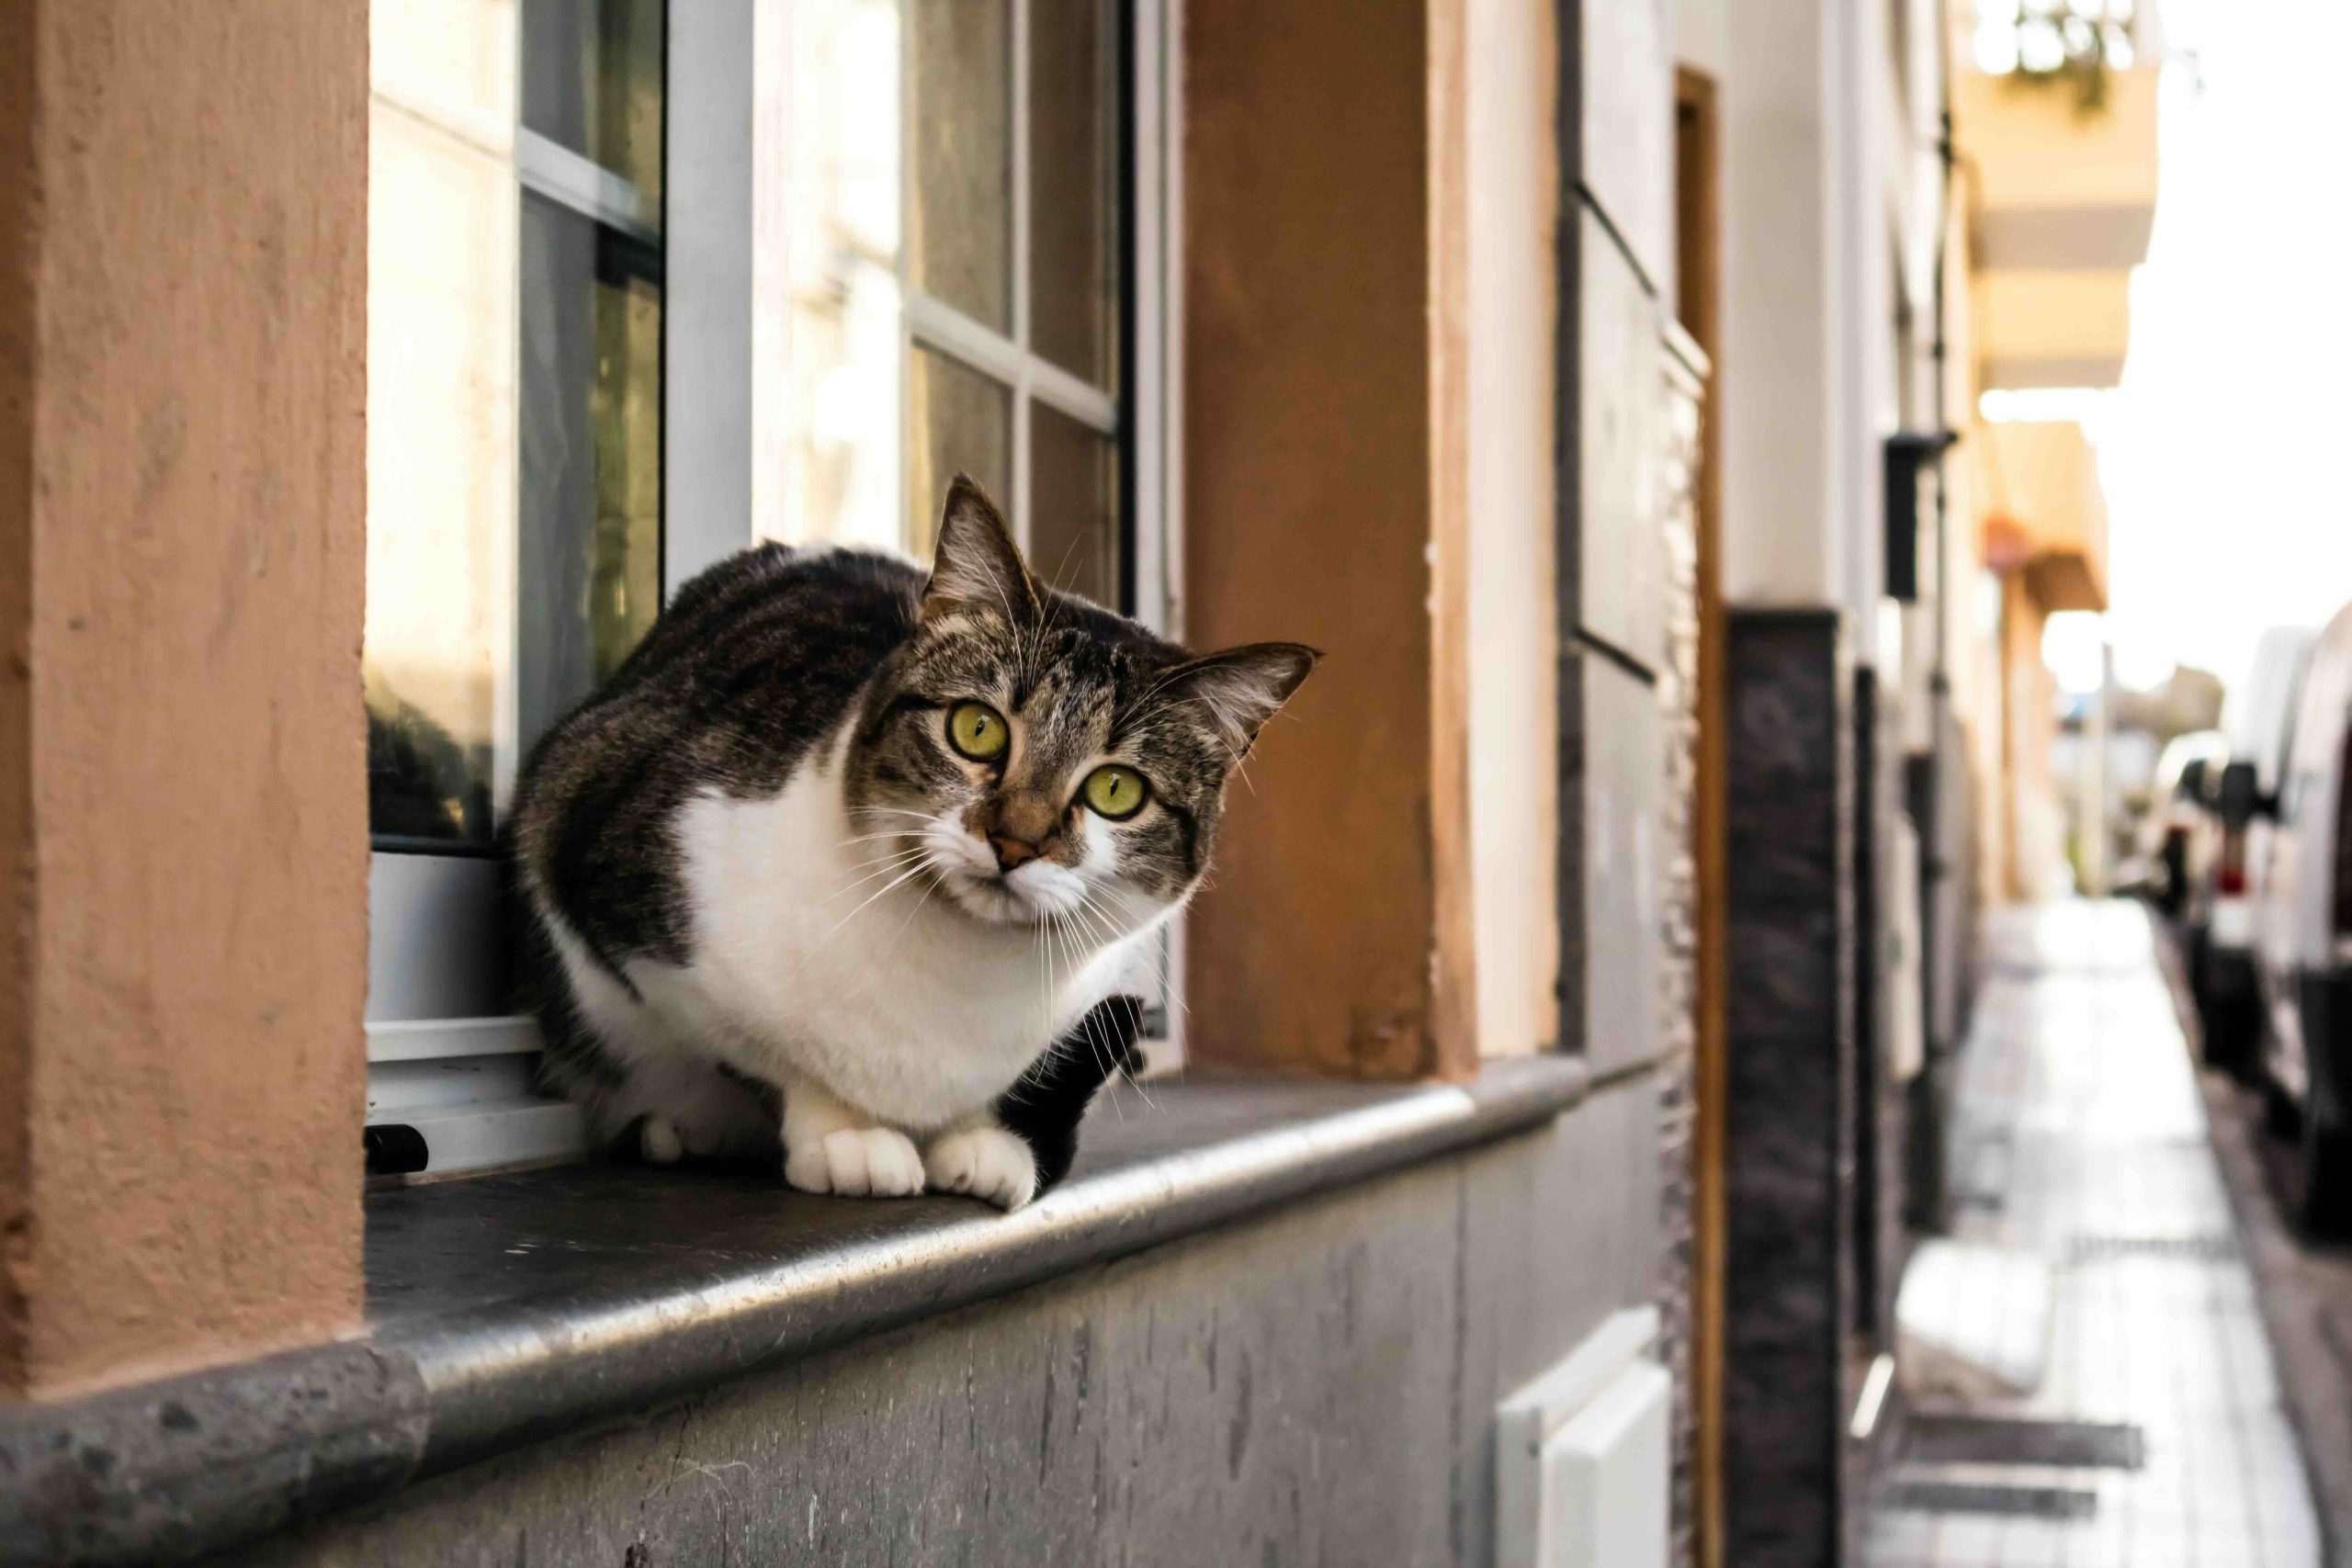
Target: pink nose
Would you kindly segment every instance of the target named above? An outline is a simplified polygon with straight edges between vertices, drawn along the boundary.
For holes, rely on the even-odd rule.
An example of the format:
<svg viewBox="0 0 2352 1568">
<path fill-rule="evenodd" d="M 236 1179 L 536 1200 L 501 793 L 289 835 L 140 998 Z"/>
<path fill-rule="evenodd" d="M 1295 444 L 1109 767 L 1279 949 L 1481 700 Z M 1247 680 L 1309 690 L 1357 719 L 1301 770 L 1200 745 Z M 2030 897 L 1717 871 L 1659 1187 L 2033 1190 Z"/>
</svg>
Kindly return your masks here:
<svg viewBox="0 0 2352 1568">
<path fill-rule="evenodd" d="M 1039 858 L 1040 852 L 1037 846 L 1026 840 L 1005 835 L 990 835 L 989 840 L 1001 871 L 1008 873 L 1029 862 Z"/>
</svg>

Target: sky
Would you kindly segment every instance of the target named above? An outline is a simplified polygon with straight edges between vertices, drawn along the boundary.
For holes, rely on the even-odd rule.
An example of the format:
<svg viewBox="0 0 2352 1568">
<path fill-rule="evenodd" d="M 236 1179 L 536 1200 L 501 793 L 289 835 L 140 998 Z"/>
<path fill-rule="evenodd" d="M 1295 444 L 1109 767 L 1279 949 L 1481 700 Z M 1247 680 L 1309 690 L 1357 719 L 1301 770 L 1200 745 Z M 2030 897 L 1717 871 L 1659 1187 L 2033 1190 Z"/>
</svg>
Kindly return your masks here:
<svg viewBox="0 0 2352 1568">
<path fill-rule="evenodd" d="M 2089 423 L 2110 511 L 2110 609 L 2105 619 L 2121 682 L 2137 686 L 2160 682 L 2178 661 L 2235 679 L 2266 626 L 2324 622 L 2352 598 L 2352 0 L 2163 0 L 2167 64 L 2160 111 L 2160 196 L 2149 257 L 2133 280 L 2133 334 L 2121 388 L 2105 397 Z M 2097 682 L 2098 626 L 2091 617 L 2056 617 L 2045 651 L 2064 684 L 2080 690 Z"/>
</svg>

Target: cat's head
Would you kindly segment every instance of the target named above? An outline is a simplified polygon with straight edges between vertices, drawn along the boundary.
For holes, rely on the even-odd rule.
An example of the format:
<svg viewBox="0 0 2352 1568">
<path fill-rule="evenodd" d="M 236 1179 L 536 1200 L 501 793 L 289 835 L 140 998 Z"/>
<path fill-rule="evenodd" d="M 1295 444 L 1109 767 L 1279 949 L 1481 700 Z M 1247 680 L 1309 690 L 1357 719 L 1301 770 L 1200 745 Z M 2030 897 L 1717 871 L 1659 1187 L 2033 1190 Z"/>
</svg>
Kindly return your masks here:
<svg viewBox="0 0 2352 1568">
<path fill-rule="evenodd" d="M 865 704 L 845 766 L 844 795 L 866 843 L 882 848 L 885 867 L 912 869 L 932 891 L 983 922 L 1055 927 L 1089 947 L 1142 928 L 1184 900 L 1207 867 L 1229 776 L 1247 756 L 1260 729 L 1307 676 L 1320 654 L 1295 643 L 1254 644 L 1197 658 L 1124 617 L 1040 583 L 1029 572 L 1001 516 L 975 483 L 959 476 L 950 488 L 913 635 L 881 671 Z"/>
</svg>

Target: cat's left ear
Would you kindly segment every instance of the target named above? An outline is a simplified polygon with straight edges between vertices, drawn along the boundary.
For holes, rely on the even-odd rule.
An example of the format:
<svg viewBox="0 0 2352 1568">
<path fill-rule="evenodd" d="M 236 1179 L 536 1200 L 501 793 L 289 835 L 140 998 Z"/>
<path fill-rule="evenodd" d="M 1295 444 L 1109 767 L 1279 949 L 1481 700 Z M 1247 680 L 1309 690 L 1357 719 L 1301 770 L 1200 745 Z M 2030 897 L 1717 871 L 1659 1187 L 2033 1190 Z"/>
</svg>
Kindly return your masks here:
<svg viewBox="0 0 2352 1568">
<path fill-rule="evenodd" d="M 1039 613 L 1038 592 L 1003 517 L 978 485 L 966 475 L 957 474 L 949 487 L 942 515 L 931 573 L 921 602 L 920 618 L 928 624 L 956 614 L 978 611 L 997 614 L 1019 626 L 1035 620 Z"/>
<path fill-rule="evenodd" d="M 1267 642 L 1242 646 L 1208 655 L 1177 667 L 1163 676 L 1159 690 L 1196 704 L 1208 718 L 1230 756 L 1229 767 L 1246 759 L 1259 729 L 1292 695 L 1323 657 L 1320 650 L 1296 643 Z"/>
</svg>

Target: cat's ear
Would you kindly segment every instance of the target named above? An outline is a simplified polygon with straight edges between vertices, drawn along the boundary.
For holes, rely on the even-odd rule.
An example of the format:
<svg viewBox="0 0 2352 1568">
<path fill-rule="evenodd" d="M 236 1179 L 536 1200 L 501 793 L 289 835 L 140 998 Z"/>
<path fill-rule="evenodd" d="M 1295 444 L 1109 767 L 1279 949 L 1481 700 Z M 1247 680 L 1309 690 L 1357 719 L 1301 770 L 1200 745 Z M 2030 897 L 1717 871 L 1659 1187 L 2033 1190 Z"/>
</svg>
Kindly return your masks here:
<svg viewBox="0 0 2352 1568">
<path fill-rule="evenodd" d="M 978 484 L 960 473 L 951 482 L 943 511 L 931 572 L 921 602 L 920 617 L 928 624 L 959 613 L 977 611 L 995 613 L 1018 625 L 1035 620 L 1040 611 L 1036 589 L 1003 517 Z"/>
<path fill-rule="evenodd" d="M 1295 643 L 1269 642 L 1240 646 L 1189 661 L 1164 674 L 1159 690 L 1199 706 L 1236 766 L 1246 758 L 1260 728 L 1288 700 L 1323 656 L 1318 649 Z"/>
</svg>

